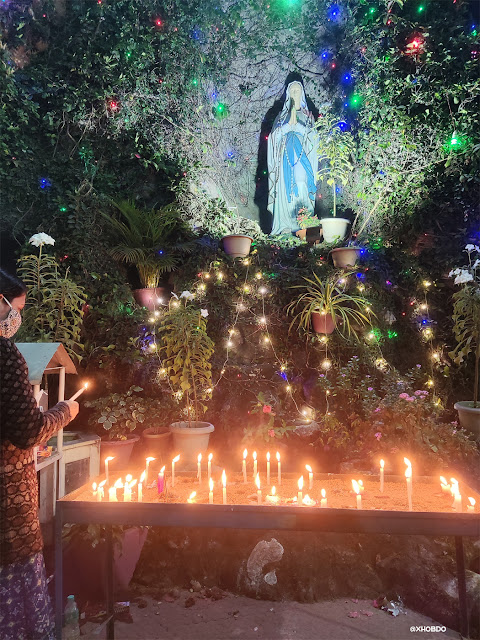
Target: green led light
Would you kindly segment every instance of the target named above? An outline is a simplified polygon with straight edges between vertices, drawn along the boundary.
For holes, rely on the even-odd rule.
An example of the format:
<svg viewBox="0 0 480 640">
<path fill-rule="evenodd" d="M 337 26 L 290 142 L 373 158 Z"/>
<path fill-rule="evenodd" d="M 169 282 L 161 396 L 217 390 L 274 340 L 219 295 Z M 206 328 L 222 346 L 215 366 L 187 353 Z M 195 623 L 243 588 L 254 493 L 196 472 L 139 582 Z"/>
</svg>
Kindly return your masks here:
<svg viewBox="0 0 480 640">
<path fill-rule="evenodd" d="M 61 207 L 60 208 L 60 212 L 66 212 L 67 210 L 67 208 L 63 206 Z"/>
<path fill-rule="evenodd" d="M 388 330 L 388 338 L 391 339 L 398 337 L 398 333 L 397 332 L 392 330 Z"/>
<path fill-rule="evenodd" d="M 216 108 L 219 113 L 223 113 L 225 109 L 225 105 L 221 103 L 219 103 Z"/>
<path fill-rule="evenodd" d="M 471 34 L 472 35 L 475 37 L 477 36 L 478 32 L 476 29 L 472 31 Z"/>
<path fill-rule="evenodd" d="M 369 10 L 369 12 L 372 16 L 373 13 L 375 13 L 376 9 L 375 7 L 371 7 Z"/>
<path fill-rule="evenodd" d="M 424 11 L 425 10 L 425 6 L 424 5 L 420 5 L 417 10 L 418 13 L 420 13 Z"/>
<path fill-rule="evenodd" d="M 194 78 L 192 81 L 192 85 L 194 86 L 198 86 L 198 79 Z"/>
<path fill-rule="evenodd" d="M 357 108 L 360 106 L 361 102 L 361 97 L 358 95 L 353 95 L 350 99 L 350 107 L 353 108 Z"/>
</svg>

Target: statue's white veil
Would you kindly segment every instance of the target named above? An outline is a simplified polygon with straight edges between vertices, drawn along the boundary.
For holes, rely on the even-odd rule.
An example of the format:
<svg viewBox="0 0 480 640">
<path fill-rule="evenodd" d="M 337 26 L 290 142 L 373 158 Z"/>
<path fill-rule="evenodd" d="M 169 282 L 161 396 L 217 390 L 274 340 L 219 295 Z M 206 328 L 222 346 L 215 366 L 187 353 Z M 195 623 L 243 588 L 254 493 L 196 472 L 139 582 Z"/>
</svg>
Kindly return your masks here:
<svg viewBox="0 0 480 640">
<path fill-rule="evenodd" d="M 305 91 L 303 85 L 300 81 L 296 80 L 288 84 L 286 91 L 286 96 L 284 104 L 282 110 L 275 120 L 273 127 L 274 128 L 281 126 L 287 122 L 290 116 L 291 98 L 290 91 L 293 84 L 300 84 L 302 92 L 301 99 L 300 111 L 308 116 L 308 111 Z"/>
</svg>

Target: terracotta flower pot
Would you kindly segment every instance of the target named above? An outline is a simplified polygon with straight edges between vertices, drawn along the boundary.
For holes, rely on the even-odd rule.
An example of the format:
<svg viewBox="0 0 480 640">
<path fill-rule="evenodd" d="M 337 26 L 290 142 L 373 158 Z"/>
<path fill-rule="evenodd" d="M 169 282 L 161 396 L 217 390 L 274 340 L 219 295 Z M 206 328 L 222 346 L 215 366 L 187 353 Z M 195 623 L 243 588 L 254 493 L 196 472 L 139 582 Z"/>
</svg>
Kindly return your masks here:
<svg viewBox="0 0 480 640">
<path fill-rule="evenodd" d="M 248 256 L 250 252 L 251 244 L 253 242 L 253 238 L 243 235 L 228 235 L 223 238 L 223 247 L 226 254 L 235 257 L 244 257 Z"/>
<path fill-rule="evenodd" d="M 360 255 L 360 249 L 356 247 L 343 247 L 332 249 L 330 252 L 335 267 L 340 268 L 352 267 L 356 265 L 357 262 Z"/>
<path fill-rule="evenodd" d="M 455 403 L 454 407 L 458 412 L 459 416 L 459 420 L 461 427 L 472 433 L 477 441 L 480 441 L 480 406 L 475 408 L 473 401 L 462 401 Z"/>
<path fill-rule="evenodd" d="M 142 436 L 145 450 L 147 455 L 151 455 L 160 460 L 164 459 L 170 447 L 171 436 L 171 432 L 168 427 L 159 428 L 155 427 L 148 428 L 143 431 Z"/>
<path fill-rule="evenodd" d="M 312 322 L 313 328 L 316 333 L 326 334 L 330 334 L 334 331 L 336 324 L 331 315 L 332 314 L 323 314 L 314 312 L 312 315 Z"/>
<path fill-rule="evenodd" d="M 173 435 L 173 443 L 174 453 L 178 453 L 181 457 L 180 461 L 186 463 L 191 463 L 196 461 L 199 453 L 205 454 L 208 446 L 210 434 L 214 431 L 214 427 L 211 423 L 200 421 L 193 421 L 190 423 L 186 421 L 175 422 L 170 425 L 170 430 Z"/>
<path fill-rule="evenodd" d="M 320 220 L 322 226 L 324 242 L 330 244 L 342 241 L 346 236 L 348 224 L 350 224 L 349 220 L 342 218 L 333 217 L 331 218 L 324 218 Z"/>
<path fill-rule="evenodd" d="M 159 306 L 158 300 L 160 299 L 164 302 L 168 302 L 170 295 L 168 291 L 165 287 L 157 287 L 155 288 L 146 288 L 133 290 L 133 295 L 136 302 L 141 306 L 146 308 L 151 311 L 152 311 Z"/>
<path fill-rule="evenodd" d="M 110 461 L 109 466 L 109 471 L 114 471 L 125 468 L 128 465 L 135 443 L 139 441 L 139 436 L 135 435 L 129 434 L 126 440 L 105 440 L 101 442 L 101 450 L 100 454 L 102 462 L 106 457 L 113 456 L 114 460 Z"/>
</svg>

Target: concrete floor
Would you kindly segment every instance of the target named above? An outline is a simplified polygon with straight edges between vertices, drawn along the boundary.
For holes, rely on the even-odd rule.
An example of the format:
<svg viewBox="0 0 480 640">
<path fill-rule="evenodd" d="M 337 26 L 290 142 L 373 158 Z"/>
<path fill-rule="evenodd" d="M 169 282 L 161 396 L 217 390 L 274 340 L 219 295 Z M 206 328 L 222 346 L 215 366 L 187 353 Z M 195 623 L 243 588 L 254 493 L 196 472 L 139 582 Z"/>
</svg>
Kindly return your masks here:
<svg viewBox="0 0 480 640">
<path fill-rule="evenodd" d="M 187 591 L 182 591 L 179 597 L 172 602 L 144 597 L 143 608 L 131 603 L 130 610 L 132 622 L 115 621 L 115 640 L 124 640 L 429 640 L 460 639 L 460 634 L 449 629 L 442 631 L 416 631 L 416 627 L 429 627 L 437 624 L 424 616 L 409 610 L 404 614 L 394 617 L 382 610 L 374 608 L 370 600 L 339 599 L 334 601 L 309 604 L 293 602 L 278 602 L 260 601 L 230 594 L 219 600 L 203 599 Z M 88 622 L 82 626 L 82 637 L 92 640 L 106 637 L 105 628 L 101 629 L 99 624 Z M 185 606 L 186 601 L 194 597 L 195 602 L 189 608 Z M 358 617 L 351 617 L 356 612 Z"/>
</svg>

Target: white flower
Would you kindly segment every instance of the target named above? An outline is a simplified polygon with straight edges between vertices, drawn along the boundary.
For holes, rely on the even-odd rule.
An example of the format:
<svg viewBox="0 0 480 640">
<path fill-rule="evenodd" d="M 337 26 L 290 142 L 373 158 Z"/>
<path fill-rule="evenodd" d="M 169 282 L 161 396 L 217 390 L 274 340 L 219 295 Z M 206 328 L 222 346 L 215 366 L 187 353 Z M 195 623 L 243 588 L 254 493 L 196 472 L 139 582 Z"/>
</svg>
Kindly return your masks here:
<svg viewBox="0 0 480 640">
<path fill-rule="evenodd" d="M 458 274 L 453 283 L 458 284 L 463 284 L 467 282 L 473 281 L 473 275 L 466 270 L 462 269 L 459 275 Z"/>
<path fill-rule="evenodd" d="M 189 291 L 182 291 L 181 295 L 180 293 L 180 298 L 185 298 L 188 302 L 188 300 L 192 300 L 194 297 L 194 295 Z"/>
<path fill-rule="evenodd" d="M 473 251 L 480 253 L 480 249 L 479 246 L 471 244 L 467 244 L 465 247 L 465 251 L 469 253 L 470 253 Z"/>
<path fill-rule="evenodd" d="M 178 300 L 178 296 L 173 292 L 172 291 L 171 296 L 172 296 L 176 297 L 174 298 Z"/>
<path fill-rule="evenodd" d="M 29 239 L 29 243 L 37 247 L 41 247 L 46 244 L 50 245 L 54 245 L 55 241 L 52 237 L 47 234 L 42 232 L 43 233 L 38 233 L 34 235 Z"/>
<path fill-rule="evenodd" d="M 476 260 L 473 265 L 472 267 L 474 270 L 478 268 L 480 265 L 480 259 L 476 259 Z"/>
<path fill-rule="evenodd" d="M 208 317 L 209 314 L 207 309 L 201 309 L 200 312 L 201 312 L 201 316 L 205 318 Z"/>
<path fill-rule="evenodd" d="M 459 274 L 461 270 L 458 268 L 455 269 L 450 271 L 448 275 L 450 276 L 448 277 L 454 277 L 452 276 L 457 275 Z"/>
</svg>

